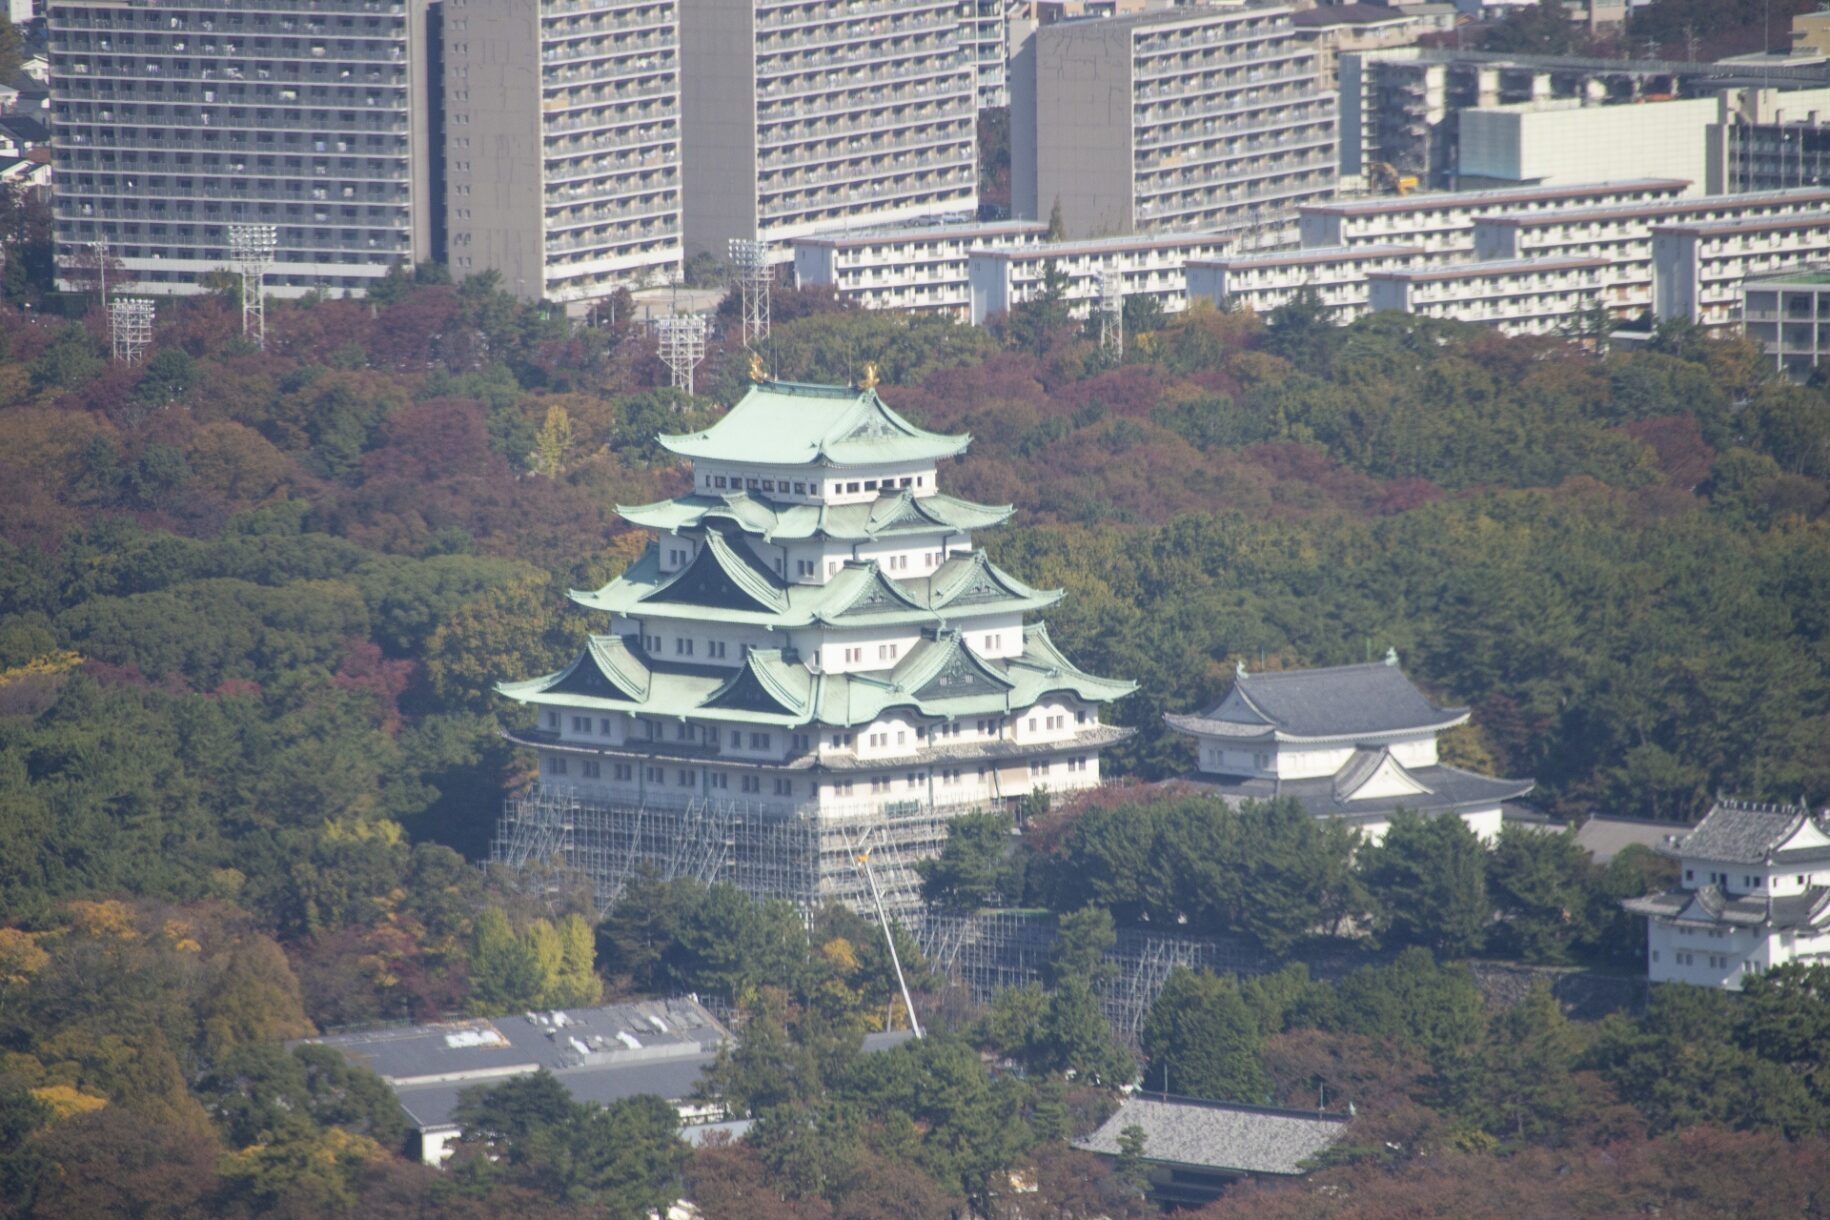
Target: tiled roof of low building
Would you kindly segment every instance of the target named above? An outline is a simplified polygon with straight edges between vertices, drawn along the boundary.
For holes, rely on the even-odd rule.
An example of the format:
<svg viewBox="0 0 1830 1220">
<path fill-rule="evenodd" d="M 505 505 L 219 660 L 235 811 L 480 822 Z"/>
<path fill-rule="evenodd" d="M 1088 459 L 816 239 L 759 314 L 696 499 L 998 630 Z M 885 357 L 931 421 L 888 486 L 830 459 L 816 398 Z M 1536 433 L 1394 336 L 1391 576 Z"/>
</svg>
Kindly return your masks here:
<svg viewBox="0 0 1830 1220">
<path fill-rule="evenodd" d="M 1075 1143 L 1081 1149 L 1110 1156 L 1118 1155 L 1120 1135 L 1134 1125 L 1144 1132 L 1143 1158 L 1148 1161 L 1222 1171 L 1290 1176 L 1306 1172 L 1306 1163 L 1320 1156 L 1342 1136 L 1348 1123 L 1345 1116 L 1255 1107 L 1141 1092 L 1126 1098 L 1118 1110 L 1099 1129 Z"/>
</svg>

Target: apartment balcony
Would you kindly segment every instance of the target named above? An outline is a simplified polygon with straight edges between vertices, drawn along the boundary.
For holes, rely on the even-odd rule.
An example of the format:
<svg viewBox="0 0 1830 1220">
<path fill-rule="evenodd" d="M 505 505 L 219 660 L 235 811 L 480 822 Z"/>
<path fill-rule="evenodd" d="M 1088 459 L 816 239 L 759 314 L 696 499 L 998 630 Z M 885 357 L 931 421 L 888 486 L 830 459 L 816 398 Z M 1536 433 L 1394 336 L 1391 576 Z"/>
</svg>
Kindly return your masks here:
<svg viewBox="0 0 1830 1220">
<path fill-rule="evenodd" d="M 887 38 L 898 39 L 916 35 L 943 35 L 956 30 L 958 23 L 950 21 L 938 23 L 931 19 L 912 17 L 904 20 L 873 23 L 866 32 L 849 24 L 838 26 L 831 35 L 808 35 L 796 38 L 770 38 L 759 33 L 756 43 L 756 55 L 760 58 L 825 47 L 847 47 L 863 42 L 875 43 Z"/>
<path fill-rule="evenodd" d="M 1219 95 L 1246 100 L 1256 91 L 1265 91 L 1282 86 L 1298 86 L 1314 91 L 1318 77 L 1311 71 L 1270 72 L 1258 71 L 1239 75 L 1215 76 L 1209 72 L 1183 74 L 1179 79 L 1139 84 L 1134 87 L 1134 104 L 1143 105 L 1160 98 L 1180 99 L 1192 96 Z M 1189 76 L 1199 76 L 1199 80 L 1189 81 Z"/>
<path fill-rule="evenodd" d="M 593 87 L 589 97 L 606 101 L 634 97 L 651 96 L 649 90 L 657 88 L 664 92 L 676 91 L 677 87 L 672 78 L 678 74 L 678 58 L 670 49 L 651 56 L 650 61 L 632 63 L 620 66 L 618 77 L 625 79 L 665 75 L 669 79 L 660 84 L 631 90 L 598 88 L 605 79 L 604 73 L 594 68 L 576 68 L 558 69 L 543 67 L 541 77 L 544 109 L 568 104 L 546 95 L 550 92 L 584 85 Z"/>
<path fill-rule="evenodd" d="M 1197 141 L 1174 142 L 1177 152 L 1152 154 L 1140 151 L 1134 158 L 1134 173 L 1141 175 L 1171 169 L 1223 163 L 1244 157 L 1273 152 L 1298 152 L 1306 149 L 1335 147 L 1336 142 L 1332 126 L 1310 121 L 1307 125 L 1321 129 L 1304 137 L 1286 129 L 1278 138 L 1239 139 L 1223 136 L 1204 136 L 1199 141 L 1199 147 L 1189 147 Z"/>
<path fill-rule="evenodd" d="M 543 42 L 621 34 L 644 30 L 670 30 L 674 29 L 673 4 L 644 3 L 636 13 L 624 16 L 598 16 L 581 19 L 565 20 L 568 14 L 604 9 L 604 4 L 592 4 L 587 1 L 579 4 L 569 4 L 562 9 L 543 6 L 540 36 Z"/>
<path fill-rule="evenodd" d="M 1133 125 L 1141 134 L 1160 129 L 1169 132 L 1197 123 L 1210 123 L 1224 118 L 1235 120 L 1222 130 L 1236 129 L 1247 134 L 1261 130 L 1276 130 L 1293 122 L 1328 121 L 1335 117 L 1330 103 L 1334 95 L 1314 88 L 1298 88 L 1276 91 L 1266 91 L 1249 99 L 1229 98 L 1204 98 L 1172 109 L 1156 106 L 1139 106 L 1133 116 Z M 1261 123 L 1238 122 L 1239 117 L 1267 110 L 1296 111 L 1298 117 Z"/>
<path fill-rule="evenodd" d="M 962 113 L 970 115 L 970 106 L 975 98 L 975 88 L 971 74 L 963 71 L 946 74 L 957 77 L 957 82 L 951 85 L 935 84 L 898 89 L 879 87 L 867 94 L 851 93 L 836 96 L 831 102 L 788 104 L 769 98 L 759 99 L 758 124 L 780 121 L 789 118 L 829 117 L 835 115 L 855 115 L 864 110 L 880 110 L 913 102 L 937 101 L 947 99 L 962 103 Z"/>
<path fill-rule="evenodd" d="M 853 139 L 842 144 L 833 140 L 808 144 L 805 152 L 798 155 L 780 155 L 766 145 L 758 159 L 758 172 L 788 171 L 807 166 L 830 164 L 836 161 L 903 153 L 951 144 L 971 143 L 972 132 L 930 132 L 926 134 L 886 140 Z"/>
<path fill-rule="evenodd" d="M 890 5 L 855 3 L 846 4 L 822 2 L 810 4 L 803 0 L 760 0 L 756 5 L 756 28 L 758 32 L 787 30 L 839 23 L 848 23 L 859 14 L 868 13 L 878 20 L 893 19 L 899 15 L 936 11 L 955 13 L 958 6 L 950 0 L 909 0 L 905 3 Z"/>
<path fill-rule="evenodd" d="M 1289 44 L 1284 48 L 1255 50 L 1244 53 L 1223 53 L 1216 51 L 1181 55 L 1172 60 L 1141 57 L 1134 69 L 1134 80 L 1139 83 L 1176 81 L 1191 74 L 1212 72 L 1217 69 L 1226 69 L 1229 81 L 1240 71 L 1251 72 L 1272 65 L 1286 65 L 1286 71 L 1314 77 L 1314 53 L 1295 44 Z"/>
<path fill-rule="evenodd" d="M 759 143 L 767 149 L 777 149 L 804 144 L 822 146 L 831 141 L 913 128 L 943 127 L 959 130 L 957 138 L 974 139 L 973 113 L 964 107 L 950 107 L 936 103 L 905 107 L 891 117 L 876 113 L 852 113 L 850 122 L 828 121 L 811 123 L 789 119 L 759 123 Z"/>
<path fill-rule="evenodd" d="M 670 32 L 646 37 L 614 39 L 592 38 L 577 45 L 569 44 L 544 50 L 541 55 L 541 63 L 547 66 L 613 59 L 666 49 L 677 49 L 678 41 Z"/>
<path fill-rule="evenodd" d="M 542 19 L 584 13 L 597 13 L 607 10 L 617 11 L 636 10 L 640 12 L 661 11 L 672 11 L 675 6 L 672 0 L 539 0 L 539 8 Z"/>
</svg>

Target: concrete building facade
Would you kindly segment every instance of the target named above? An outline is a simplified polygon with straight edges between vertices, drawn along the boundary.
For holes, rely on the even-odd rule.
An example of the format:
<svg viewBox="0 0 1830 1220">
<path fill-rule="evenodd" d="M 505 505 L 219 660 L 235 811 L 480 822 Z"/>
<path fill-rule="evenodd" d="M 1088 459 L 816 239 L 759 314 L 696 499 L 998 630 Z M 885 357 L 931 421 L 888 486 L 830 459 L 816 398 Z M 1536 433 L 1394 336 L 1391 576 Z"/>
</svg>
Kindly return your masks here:
<svg viewBox="0 0 1830 1220">
<path fill-rule="evenodd" d="M 1707 133 L 1718 112 L 1713 98 L 1677 99 L 1631 105 L 1589 105 L 1581 99 L 1564 98 L 1468 110 L 1459 116 L 1459 149 L 1454 182 L 1462 190 L 1593 182 L 1611 179 L 1663 177 L 1689 179 L 1693 191 L 1702 192 L 1707 178 Z"/>
<path fill-rule="evenodd" d="M 675 0 L 443 0 L 444 119 L 446 132 L 445 201 L 450 269 L 458 278 L 493 270 L 517 296 L 577 305 L 676 270 L 681 258 L 682 194 L 679 53 Z"/>
<path fill-rule="evenodd" d="M 1762 344 L 1778 372 L 1797 381 L 1807 380 L 1830 356 L 1830 269 L 1818 267 L 1785 276 L 1747 281 L 1743 285 L 1742 321 L 1745 335 Z"/>
<path fill-rule="evenodd" d="M 686 253 L 724 253 L 731 238 L 784 242 L 818 232 L 941 217 L 970 218 L 976 211 L 976 121 L 978 74 L 972 61 L 961 54 L 959 5 L 947 0 L 679 0 L 685 171 L 684 233 Z"/>
<path fill-rule="evenodd" d="M 278 246 L 266 284 L 273 295 L 360 291 L 397 265 L 434 257 L 434 140 L 426 92 L 433 41 L 426 0 L 192 0 L 176 4 L 136 0 L 57 0 L 48 6 L 52 103 L 57 119 L 53 143 L 55 231 L 59 275 L 66 282 L 95 242 L 104 241 L 139 293 L 199 293 L 203 279 L 230 264 L 229 224 L 239 222 L 275 225 Z"/>
<path fill-rule="evenodd" d="M 899 309 L 943 312 L 964 321 L 971 317 L 969 253 L 976 248 L 1021 248 L 1037 246 L 1046 235 L 1047 225 L 1040 221 L 1013 221 L 868 230 L 799 239 L 793 243 L 795 279 L 800 286 L 820 285 L 832 287 L 842 301 L 868 309 Z"/>
<path fill-rule="evenodd" d="M 1830 89 L 1781 91 L 1766 89 L 1726 91 L 1719 101 L 1717 121 L 1708 128 L 1708 185 L 1711 192 L 1741 192 L 1830 185 Z"/>
<path fill-rule="evenodd" d="M 1531 214 L 1612 204 L 1640 204 L 1675 198 L 1691 185 L 1683 179 L 1647 179 L 1473 192 L 1447 192 L 1396 198 L 1346 200 L 1306 205 L 1300 209 L 1299 226 L 1303 248 L 1364 245 L 1416 245 L 1431 253 L 1471 254 L 1474 247 L 1474 224 L 1479 218 L 1505 214 Z"/>
<path fill-rule="evenodd" d="M 1661 320 L 1683 319 L 1711 328 L 1738 323 L 1744 281 L 1802 269 L 1830 259 L 1830 209 L 1771 218 L 1655 227 L 1653 233 L 1654 314 Z"/>
<path fill-rule="evenodd" d="M 1368 312 L 1368 276 L 1375 271 L 1411 268 L 1430 256 L 1421 246 L 1362 245 L 1302 249 L 1291 251 L 1191 260 L 1185 266 L 1187 298 L 1206 299 L 1218 306 L 1250 310 L 1262 315 L 1288 303 L 1307 288 L 1334 322 L 1347 324 Z"/>
<path fill-rule="evenodd" d="M 1229 235 L 1194 235 L 1185 237 L 1127 238 L 1037 244 L 1016 248 L 978 248 L 969 254 L 970 321 L 975 324 L 1037 298 L 1045 290 L 1051 268 L 1060 279 L 1064 298 L 1073 317 L 1085 317 L 1098 305 L 1105 275 L 1116 275 L 1125 296 L 1152 296 L 1167 313 L 1181 312 L 1187 305 L 1185 266 L 1190 259 L 1211 258 L 1231 252 L 1237 241 Z"/>
<path fill-rule="evenodd" d="M 1316 52 L 1295 38 L 1287 8 L 1226 5 L 1169 9 L 1128 16 L 1063 21 L 1041 27 L 1012 51 L 1012 211 L 1027 217 L 1048 217 L 1058 203 L 1065 228 L 1074 237 L 1201 231 L 1284 223 L 1301 202 L 1329 197 L 1335 188 L 1335 106 L 1317 73 Z"/>
<path fill-rule="evenodd" d="M 1551 335 L 1565 333 L 1585 315 L 1605 303 L 1605 274 L 1609 264 L 1604 259 L 1548 258 L 1484 263 L 1459 263 L 1427 269 L 1394 269 L 1368 275 L 1368 305 L 1373 311 L 1392 310 L 1428 317 L 1491 325 L 1508 334 Z"/>
</svg>

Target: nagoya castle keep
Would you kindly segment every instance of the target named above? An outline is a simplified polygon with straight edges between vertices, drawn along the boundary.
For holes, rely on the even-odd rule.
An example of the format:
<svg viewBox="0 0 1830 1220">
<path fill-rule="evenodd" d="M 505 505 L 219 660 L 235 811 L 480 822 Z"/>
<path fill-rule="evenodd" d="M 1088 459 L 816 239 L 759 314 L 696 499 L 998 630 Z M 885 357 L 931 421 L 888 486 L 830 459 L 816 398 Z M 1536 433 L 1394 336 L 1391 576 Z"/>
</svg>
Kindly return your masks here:
<svg viewBox="0 0 1830 1220">
<path fill-rule="evenodd" d="M 970 439 L 918 429 L 885 404 L 868 381 L 860 388 L 762 381 L 707 431 L 658 439 L 692 466 L 690 493 L 620 513 L 658 535 L 640 559 L 606 587 L 570 596 L 607 620 L 568 666 L 548 676 L 500 685 L 500 693 L 537 709 L 537 724 L 509 736 L 539 754 L 539 784 L 507 808 L 495 855 L 509 864 L 556 859 L 592 878 L 601 900 L 612 901 L 635 870 L 731 883 L 751 894 L 814 906 L 831 899 L 866 908 L 873 878 L 892 908 L 918 902 L 916 861 L 939 853 L 951 817 L 1004 806 L 1041 789 L 1059 794 L 1098 782 L 1101 750 L 1132 731 L 1101 723 L 1101 706 L 1132 692 L 1133 684 L 1082 673 L 1029 617 L 1063 595 L 1029 586 L 974 549 L 973 533 L 1008 520 L 1012 507 L 973 504 L 939 490 L 939 464 L 964 452 Z"/>
</svg>

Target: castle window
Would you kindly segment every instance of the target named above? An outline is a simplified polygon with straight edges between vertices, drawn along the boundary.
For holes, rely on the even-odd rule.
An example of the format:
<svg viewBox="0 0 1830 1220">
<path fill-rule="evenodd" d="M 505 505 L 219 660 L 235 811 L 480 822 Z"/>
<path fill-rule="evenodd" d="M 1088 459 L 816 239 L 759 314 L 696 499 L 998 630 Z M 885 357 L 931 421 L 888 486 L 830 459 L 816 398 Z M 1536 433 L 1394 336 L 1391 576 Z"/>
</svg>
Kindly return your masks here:
<svg viewBox="0 0 1830 1220">
<path fill-rule="evenodd" d="M 567 759 L 560 757 L 552 757 L 548 759 L 549 765 L 548 769 L 551 774 L 558 775 L 566 775 L 568 770 Z"/>
<path fill-rule="evenodd" d="M 794 494 L 801 495 L 806 494 L 806 485 L 802 482 L 794 482 L 793 489 Z"/>
<path fill-rule="evenodd" d="M 753 775 L 743 775 L 741 779 L 741 790 L 746 793 L 760 793 L 760 777 Z"/>
<path fill-rule="evenodd" d="M 714 487 L 722 489 L 727 486 L 726 477 L 721 475 L 714 478 L 713 483 Z"/>
<path fill-rule="evenodd" d="M 774 780 L 774 791 L 776 795 L 787 796 L 792 794 L 792 781 L 788 779 L 779 777 Z"/>
<path fill-rule="evenodd" d="M 622 781 L 627 781 L 632 779 L 633 765 L 621 763 L 613 764 L 613 778 Z"/>
<path fill-rule="evenodd" d="M 589 733 L 591 729 L 591 718 L 586 716 L 575 716 L 571 717 L 572 730 L 577 733 Z"/>
<path fill-rule="evenodd" d="M 761 481 L 761 490 L 772 493 L 775 489 L 775 482 L 771 479 L 765 479 Z"/>
<path fill-rule="evenodd" d="M 722 658 L 726 656 L 726 642 L 713 640 L 715 641 L 708 641 L 708 656 L 715 658 Z"/>
<path fill-rule="evenodd" d="M 546 712 L 547 728 L 558 730 L 560 723 L 560 716 L 558 712 L 550 710 Z"/>
<path fill-rule="evenodd" d="M 587 778 L 601 778 L 601 766 L 599 762 L 594 760 L 585 760 L 582 764 L 582 769 L 583 775 Z"/>
<path fill-rule="evenodd" d="M 863 486 L 865 491 L 874 491 L 878 489 L 878 482 L 875 480 L 866 480 Z"/>
<path fill-rule="evenodd" d="M 716 772 L 708 772 L 708 782 L 710 787 L 716 789 L 726 789 L 728 786 L 728 776 L 722 773 Z"/>
<path fill-rule="evenodd" d="M 599 720 L 599 734 L 606 737 L 612 735 L 611 722 L 610 718 L 602 716 Z"/>
<path fill-rule="evenodd" d="M 750 748 L 756 750 L 765 750 L 771 748 L 771 734 L 752 732 L 750 736 Z"/>
<path fill-rule="evenodd" d="M 689 787 L 693 785 L 694 781 L 694 773 L 688 769 L 680 769 L 677 773 L 677 778 L 678 786 L 685 787 Z"/>
</svg>

